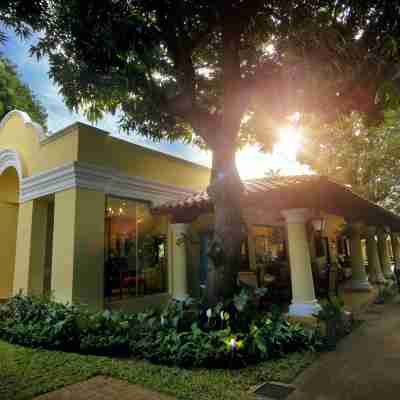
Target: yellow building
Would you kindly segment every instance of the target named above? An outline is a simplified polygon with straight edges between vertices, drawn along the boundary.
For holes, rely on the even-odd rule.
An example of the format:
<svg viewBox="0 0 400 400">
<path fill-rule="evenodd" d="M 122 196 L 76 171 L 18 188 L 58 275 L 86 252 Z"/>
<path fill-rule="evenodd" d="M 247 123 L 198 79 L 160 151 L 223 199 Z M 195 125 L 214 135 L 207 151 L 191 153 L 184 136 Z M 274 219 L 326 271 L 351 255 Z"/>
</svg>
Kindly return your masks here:
<svg viewBox="0 0 400 400">
<path fill-rule="evenodd" d="M 122 286 L 122 292 L 127 289 L 138 297 L 136 304 L 140 304 L 144 293 L 148 303 L 162 303 L 174 291 L 168 261 L 168 217 L 155 217 L 150 214 L 150 207 L 191 194 L 207 185 L 209 178 L 209 169 L 120 140 L 101 130 L 77 123 L 49 136 L 23 112 L 13 111 L 5 116 L 0 125 L 0 238 L 0 298 L 4 299 L 20 291 L 32 294 L 52 294 L 57 301 L 85 303 L 93 308 L 103 308 L 112 292 Z"/>
<path fill-rule="evenodd" d="M 210 177 L 210 169 L 120 140 L 101 130 L 79 123 L 74 124 L 50 136 L 25 113 L 15 110 L 7 114 L 0 123 L 0 301 L 20 292 L 38 295 L 50 295 L 58 301 L 84 304 L 93 309 L 114 308 L 133 310 L 165 304 L 171 297 L 199 296 L 201 285 L 207 285 L 209 268 L 207 248 L 212 228 L 212 205 L 205 193 L 198 193 L 206 188 Z M 382 279 L 380 263 L 384 274 L 390 275 L 387 226 L 392 232 L 393 256 L 397 258 L 398 250 L 396 232 L 400 225 L 397 217 L 357 196 L 346 188 L 319 177 L 286 178 L 285 185 L 259 180 L 246 182 L 251 194 L 244 214 L 249 233 L 248 240 L 243 245 L 243 270 L 254 271 L 268 258 L 282 261 L 281 274 L 287 275 L 293 296 L 291 310 L 293 314 L 308 314 L 316 304 L 311 262 L 322 268 L 327 261 L 336 262 L 338 245 L 343 248 L 343 227 L 345 220 L 352 222 L 347 236 L 352 260 L 352 289 L 368 289 L 369 285 L 362 259 L 361 236 L 367 238 L 366 250 L 371 263 L 369 274 L 376 280 Z M 327 224 L 324 234 L 314 240 L 316 230 L 312 228 L 322 217 Z M 378 254 L 374 227 L 378 227 L 380 258 Z M 194 239 L 180 241 L 183 234 Z"/>
</svg>

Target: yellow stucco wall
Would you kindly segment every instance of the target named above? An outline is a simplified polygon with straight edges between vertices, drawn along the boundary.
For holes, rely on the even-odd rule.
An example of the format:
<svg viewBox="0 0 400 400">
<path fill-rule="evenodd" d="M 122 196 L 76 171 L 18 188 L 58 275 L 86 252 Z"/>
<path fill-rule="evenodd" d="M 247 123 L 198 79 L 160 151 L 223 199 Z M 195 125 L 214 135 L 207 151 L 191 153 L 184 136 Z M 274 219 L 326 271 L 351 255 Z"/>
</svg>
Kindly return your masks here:
<svg viewBox="0 0 400 400">
<path fill-rule="evenodd" d="M 14 293 L 21 291 L 28 294 L 41 295 L 43 290 L 47 230 L 47 218 L 48 202 L 46 198 L 43 199 L 36 199 L 19 205 L 16 250 L 15 271 L 13 289 Z"/>
<path fill-rule="evenodd" d="M 13 168 L 7 168 L 0 176 L 0 202 L 16 204 L 18 203 L 19 185 L 19 179 L 16 170 Z"/>
<path fill-rule="evenodd" d="M 104 218 L 105 214 L 105 194 L 83 189 L 77 189 L 76 217 L 75 224 L 76 223 L 74 273 L 75 291 L 73 295 L 73 300 L 86 304 L 93 308 L 103 308 L 104 286 L 104 254 L 105 222 Z"/>
<path fill-rule="evenodd" d="M 94 191 L 79 189 L 72 189 L 55 194 L 53 260 L 52 281 L 53 294 L 56 300 L 64 302 L 76 302 L 87 305 L 91 308 L 98 309 L 103 307 L 103 294 L 104 241 L 104 227 L 105 195 Z"/>
<path fill-rule="evenodd" d="M 74 251 L 75 222 L 76 214 L 75 208 L 76 198 L 76 190 L 72 189 L 55 194 L 55 199 L 53 245 L 52 283 L 53 293 L 56 300 L 67 302 L 71 302 L 73 297 L 73 289 L 72 285 L 73 277 Z"/>
<path fill-rule="evenodd" d="M 138 176 L 148 180 L 194 190 L 202 190 L 209 184 L 210 171 L 209 169 L 187 161 L 163 154 L 105 134 L 100 133 L 94 128 L 80 124 L 79 133 L 79 160 L 103 167 L 109 167 L 117 170 L 122 173 L 133 176 Z"/>
<path fill-rule="evenodd" d="M 18 217 L 17 238 L 16 247 L 16 254 L 15 271 L 13 289 L 14 295 L 20 291 L 22 291 L 28 294 L 31 249 L 32 243 L 32 229 L 33 207 L 33 200 L 19 205 Z"/>
<path fill-rule="evenodd" d="M 34 165 L 32 172 L 34 174 L 52 169 L 60 166 L 69 162 L 76 161 L 78 158 L 78 131 L 75 126 L 70 128 L 69 133 L 40 146 Z"/>
<path fill-rule="evenodd" d="M 16 114 L 9 118 L 0 130 L 0 149 L 12 149 L 17 151 L 22 161 L 24 170 L 24 176 L 28 176 L 49 170 L 73 161 L 80 161 L 90 163 L 105 168 L 111 168 L 123 174 L 140 177 L 157 182 L 195 190 L 203 189 L 209 184 L 210 171 L 209 169 L 187 161 L 139 146 L 112 136 L 101 130 L 78 122 L 58 132 L 40 144 L 37 130 L 30 125 L 25 124 L 20 115 Z"/>
<path fill-rule="evenodd" d="M 17 221 L 18 219 L 18 176 L 14 168 L 7 168 L 0 176 L 0 236 L 1 240 L 0 249 L 0 299 L 4 299 L 10 297 L 12 293 L 14 274 L 16 247 Z"/>
<path fill-rule="evenodd" d="M 77 160 L 78 148 L 78 131 L 76 126 L 67 129 L 68 134 L 62 135 L 59 134 L 56 140 L 51 140 L 45 144 L 40 144 L 36 129 L 30 125 L 26 125 L 20 116 L 14 114 L 5 124 L 0 130 L 0 149 L 11 149 L 17 151 L 22 161 L 24 172 L 24 176 L 29 176 L 55 168 L 68 162 Z"/>
<path fill-rule="evenodd" d="M 29 285 L 29 294 L 39 295 L 43 294 L 45 263 L 47 231 L 48 226 L 47 222 L 48 212 L 48 198 L 42 198 L 33 200 L 33 208 L 32 223 L 31 242 L 30 265 L 28 286 Z"/>
<path fill-rule="evenodd" d="M 0 202 L 0 236 L 1 240 L 0 263 L 0 299 L 11 297 L 13 284 L 16 247 L 17 220 L 18 216 L 18 205 L 14 204 L 5 204 Z"/>
</svg>

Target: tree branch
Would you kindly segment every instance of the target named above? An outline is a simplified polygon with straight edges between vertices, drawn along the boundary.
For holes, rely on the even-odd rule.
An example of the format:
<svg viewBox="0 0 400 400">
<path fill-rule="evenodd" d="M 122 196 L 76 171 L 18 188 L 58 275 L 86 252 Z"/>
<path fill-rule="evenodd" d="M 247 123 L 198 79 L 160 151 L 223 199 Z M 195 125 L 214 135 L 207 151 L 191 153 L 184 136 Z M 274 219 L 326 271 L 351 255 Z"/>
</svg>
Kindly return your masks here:
<svg viewBox="0 0 400 400">
<path fill-rule="evenodd" d="M 215 136 L 221 124 L 219 116 L 212 114 L 196 105 L 185 96 L 185 92 L 171 99 L 165 98 L 163 104 L 165 111 L 173 115 L 177 118 L 187 121 L 192 127 L 196 134 L 201 137 L 204 141 L 211 149 L 215 147 Z"/>
</svg>

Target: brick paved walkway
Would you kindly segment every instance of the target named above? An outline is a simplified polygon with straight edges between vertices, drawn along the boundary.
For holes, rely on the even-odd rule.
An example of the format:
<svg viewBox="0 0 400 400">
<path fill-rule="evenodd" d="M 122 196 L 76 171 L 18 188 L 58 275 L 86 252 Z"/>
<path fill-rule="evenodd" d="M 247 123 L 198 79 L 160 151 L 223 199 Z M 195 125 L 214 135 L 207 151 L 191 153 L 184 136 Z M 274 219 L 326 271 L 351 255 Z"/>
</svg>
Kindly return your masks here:
<svg viewBox="0 0 400 400">
<path fill-rule="evenodd" d="M 174 400 L 174 398 L 154 392 L 137 385 L 133 385 L 121 380 L 102 376 L 98 376 L 83 382 L 64 387 L 63 389 L 57 390 L 37 397 L 33 400 Z"/>
<path fill-rule="evenodd" d="M 297 389 L 287 400 L 400 400 L 400 381 L 399 377 L 400 365 L 400 305 L 397 301 L 395 304 L 375 305 L 371 306 L 361 317 L 366 321 L 357 330 L 340 342 L 336 351 L 324 355 L 293 382 Z"/>
</svg>

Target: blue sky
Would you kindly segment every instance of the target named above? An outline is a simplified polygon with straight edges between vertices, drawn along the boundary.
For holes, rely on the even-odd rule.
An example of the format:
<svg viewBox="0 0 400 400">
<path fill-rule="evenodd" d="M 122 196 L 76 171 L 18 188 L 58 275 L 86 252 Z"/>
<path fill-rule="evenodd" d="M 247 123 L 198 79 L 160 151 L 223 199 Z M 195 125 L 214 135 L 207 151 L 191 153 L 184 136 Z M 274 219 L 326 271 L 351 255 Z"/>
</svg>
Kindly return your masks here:
<svg viewBox="0 0 400 400">
<path fill-rule="evenodd" d="M 30 57 L 29 52 L 30 43 L 35 40 L 35 36 L 28 41 L 21 41 L 12 31 L 8 31 L 6 45 L 0 45 L 0 52 L 14 63 L 23 82 L 29 86 L 46 109 L 48 116 L 48 127 L 50 131 L 55 132 L 72 123 L 78 121 L 90 124 L 82 114 L 70 112 L 65 105 L 56 85 L 48 77 L 49 66 L 46 58 L 39 61 L 34 57 Z M 283 133 L 280 140 L 271 156 L 259 152 L 256 146 L 249 147 L 239 154 L 237 160 L 239 171 L 243 178 L 263 176 L 268 169 L 281 169 L 283 173 L 290 174 L 303 173 L 309 171 L 296 162 L 296 151 L 297 147 L 293 145 L 292 135 L 288 136 Z M 165 142 L 157 143 L 152 142 L 138 135 L 127 136 L 119 131 L 117 119 L 110 115 L 95 125 L 123 139 L 198 163 L 210 165 L 211 156 L 204 151 L 189 145 L 181 143 L 169 143 Z"/>
</svg>

